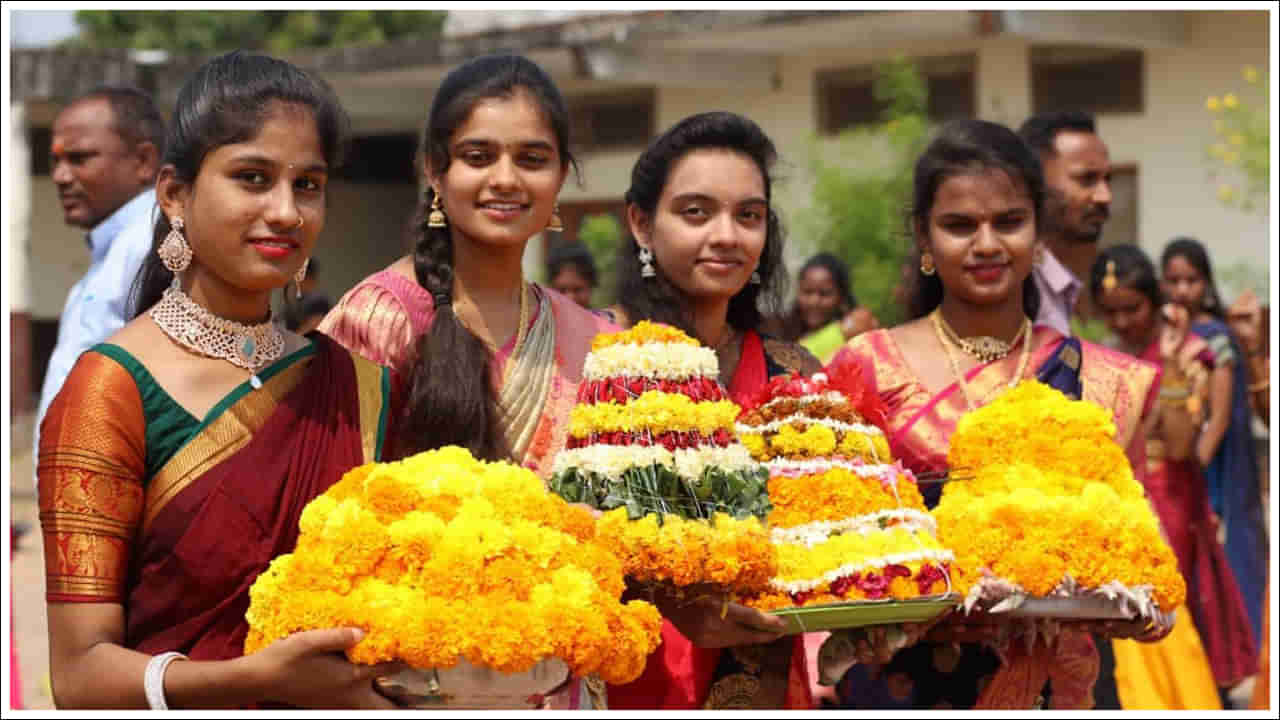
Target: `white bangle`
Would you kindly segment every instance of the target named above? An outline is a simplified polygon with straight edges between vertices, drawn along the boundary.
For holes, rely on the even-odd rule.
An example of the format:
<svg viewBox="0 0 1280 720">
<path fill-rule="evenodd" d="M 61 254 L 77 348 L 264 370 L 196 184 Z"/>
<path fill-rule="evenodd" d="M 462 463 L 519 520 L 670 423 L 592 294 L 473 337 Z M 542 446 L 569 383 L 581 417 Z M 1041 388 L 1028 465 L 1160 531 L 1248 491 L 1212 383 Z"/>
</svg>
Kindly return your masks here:
<svg viewBox="0 0 1280 720">
<path fill-rule="evenodd" d="M 164 689 L 164 676 L 170 663 L 176 660 L 184 660 L 189 659 L 184 654 L 177 652 L 165 652 L 151 658 L 146 667 L 144 675 L 144 690 L 149 707 L 153 710 L 168 710 Z"/>
</svg>

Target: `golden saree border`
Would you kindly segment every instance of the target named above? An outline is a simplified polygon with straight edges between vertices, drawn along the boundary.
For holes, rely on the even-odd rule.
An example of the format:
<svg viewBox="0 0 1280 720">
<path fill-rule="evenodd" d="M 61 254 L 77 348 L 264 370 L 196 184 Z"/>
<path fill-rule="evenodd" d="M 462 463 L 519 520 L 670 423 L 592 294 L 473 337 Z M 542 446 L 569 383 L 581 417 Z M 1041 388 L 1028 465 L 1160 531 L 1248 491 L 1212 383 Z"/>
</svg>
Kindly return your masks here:
<svg viewBox="0 0 1280 720">
<path fill-rule="evenodd" d="M 381 458 L 384 445 L 390 392 L 389 381 L 389 373 L 387 369 L 354 353 L 348 353 L 352 360 L 356 377 L 363 453 L 365 463 L 376 462 Z"/>
<path fill-rule="evenodd" d="M 284 397 L 300 383 L 310 365 L 309 357 L 293 364 L 263 382 L 261 388 L 246 393 L 196 432 L 192 439 L 171 457 L 151 480 L 147 488 L 141 531 L 145 534 L 158 514 L 168 503 L 197 478 L 247 445 L 255 432 L 261 428 L 272 415 Z"/>
<path fill-rule="evenodd" d="M 1150 363 L 1123 353 L 1090 343 L 1082 343 L 1085 356 L 1081 373 L 1084 399 L 1112 410 L 1117 429 L 1116 442 L 1127 451 L 1142 428 L 1142 417 L 1147 408 L 1147 401 L 1160 374 L 1160 369 Z"/>
</svg>

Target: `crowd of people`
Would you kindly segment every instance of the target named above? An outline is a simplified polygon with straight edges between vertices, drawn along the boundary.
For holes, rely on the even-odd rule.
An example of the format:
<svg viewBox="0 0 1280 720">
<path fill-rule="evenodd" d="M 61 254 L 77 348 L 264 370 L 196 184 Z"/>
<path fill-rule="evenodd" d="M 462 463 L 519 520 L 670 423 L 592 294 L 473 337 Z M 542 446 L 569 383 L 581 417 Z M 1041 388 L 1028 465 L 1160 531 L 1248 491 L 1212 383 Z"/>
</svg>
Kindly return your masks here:
<svg viewBox="0 0 1280 720">
<path fill-rule="evenodd" d="M 1017 130 L 975 119 L 943 126 L 916 162 L 908 223 L 905 322 L 886 329 L 856 298 L 847 265 L 833 254 L 818 254 L 802 265 L 787 309 L 784 223 L 773 201 L 775 146 L 752 119 L 726 111 L 695 114 L 664 130 L 636 160 L 625 196 L 626 239 L 617 252 L 617 304 L 590 308 L 599 279 L 591 254 L 571 243 L 549 253 L 546 286 L 527 280 L 521 265 L 529 240 L 562 226 L 556 197 L 577 166 L 566 102 L 548 74 L 524 56 L 490 55 L 463 63 L 444 78 L 429 107 L 416 168 L 421 188 L 405 254 L 332 302 L 315 290 L 314 248 L 328 213 L 326 185 L 340 163 L 347 115 L 326 84 L 278 58 L 236 51 L 208 61 L 182 87 L 168 129 L 149 96 L 126 88 L 97 89 L 66 106 L 52 128 L 53 176 L 68 224 L 87 230 L 92 263 L 68 298 L 40 401 L 37 476 L 46 561 L 51 684 L 58 707 L 394 707 L 371 682 L 399 665 L 356 666 L 340 653 L 361 638 L 355 627 L 301 632 L 245 657 L 249 587 L 275 556 L 292 550 L 302 509 L 352 467 L 453 444 L 546 474 L 561 448 L 592 337 L 648 320 L 677 325 L 717 353 L 722 382 L 735 397 L 751 393 L 781 374 L 817 372 L 829 362 L 856 362 L 886 404 L 893 455 L 918 474 L 945 470 L 948 440 L 961 416 L 1028 377 L 1113 410 L 1119 440 L 1145 486 L 1189 586 L 1187 611 L 1173 626 L 1135 622 L 1068 622 L 1053 645 L 1020 643 L 1002 627 L 954 613 L 935 623 L 850 634 L 854 664 L 834 686 L 819 683 L 812 637 L 787 635 L 779 618 L 720 598 L 651 597 L 664 616 L 661 644 L 636 682 L 603 688 L 578 678 L 546 701 L 556 708 L 1219 708 L 1231 688 L 1256 675 L 1255 702 L 1266 703 L 1267 538 L 1251 418 L 1269 416 L 1267 309 L 1247 292 L 1229 306 L 1218 292 L 1205 247 L 1185 237 L 1168 244 L 1158 267 L 1135 245 L 1099 246 L 1111 204 L 1109 152 L 1089 115 L 1069 111 L 1032 117 Z M 1085 293 L 1115 338 L 1109 347 L 1075 338 L 1072 323 Z M 284 289 L 284 322 L 275 321 L 273 293 Z M 921 488 L 936 503 L 938 485 Z"/>
</svg>

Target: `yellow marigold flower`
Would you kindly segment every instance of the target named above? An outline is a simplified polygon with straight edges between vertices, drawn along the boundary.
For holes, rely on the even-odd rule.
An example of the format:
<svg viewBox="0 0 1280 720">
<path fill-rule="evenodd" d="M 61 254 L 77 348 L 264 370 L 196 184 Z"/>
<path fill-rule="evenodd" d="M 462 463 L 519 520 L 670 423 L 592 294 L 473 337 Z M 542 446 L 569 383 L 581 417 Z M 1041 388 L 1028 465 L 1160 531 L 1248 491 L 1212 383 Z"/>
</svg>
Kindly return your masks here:
<svg viewBox="0 0 1280 720">
<path fill-rule="evenodd" d="M 620 344 L 672 343 L 696 346 L 700 344 L 696 339 L 692 338 L 679 329 L 666 325 L 645 320 L 638 323 L 630 330 L 614 333 L 599 334 L 593 339 L 592 346 L 593 351 Z"/>
<path fill-rule="evenodd" d="M 343 626 L 363 627 L 367 635 L 346 654 L 354 662 L 368 664 L 400 659 L 415 667 L 453 667 L 461 658 L 504 672 L 522 672 L 546 657 L 562 657 L 576 674 L 609 670 L 608 681 L 622 683 L 635 680 L 658 641 L 660 621 L 648 603 L 619 603 L 624 586 L 621 560 L 597 542 L 592 516 L 547 493 L 534 473 L 505 463 L 479 463 L 461 448 L 444 448 L 393 463 L 367 465 L 352 471 L 303 510 L 295 552 L 276 558 L 250 589 L 246 653 L 255 652 L 296 631 Z M 569 634 L 557 634 L 565 614 L 588 619 Z"/>
<path fill-rule="evenodd" d="M 792 458 L 811 458 L 829 456 L 833 454 L 836 448 L 836 435 L 834 429 L 820 424 L 812 423 L 800 430 L 796 424 L 783 425 L 769 440 L 772 449 L 776 454 Z"/>
</svg>

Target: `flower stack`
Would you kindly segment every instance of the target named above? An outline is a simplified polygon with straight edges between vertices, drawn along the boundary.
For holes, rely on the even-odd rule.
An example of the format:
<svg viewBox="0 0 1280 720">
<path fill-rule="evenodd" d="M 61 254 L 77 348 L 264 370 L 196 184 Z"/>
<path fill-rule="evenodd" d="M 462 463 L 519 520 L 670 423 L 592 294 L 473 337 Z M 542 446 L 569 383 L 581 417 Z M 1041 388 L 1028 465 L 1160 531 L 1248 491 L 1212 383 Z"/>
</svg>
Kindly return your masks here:
<svg viewBox="0 0 1280 720">
<path fill-rule="evenodd" d="M 390 463 L 369 464 L 353 470 L 303 510 L 296 550 L 275 559 L 251 587 L 245 653 L 252 653 L 291 633 L 318 628 L 359 627 L 367 634 L 346 653 L 353 663 L 372 664 L 399 659 L 416 668 L 452 668 L 461 660 L 507 673 L 526 672 L 545 659 L 560 658 L 575 675 L 597 674 L 608 683 L 626 683 L 638 677 L 659 640 L 661 616 L 648 602 L 619 602 L 625 585 L 620 560 L 596 541 L 594 517 L 546 491 L 541 480 L 530 471 L 509 464 L 478 462 L 464 448 L 448 447 Z"/>
<path fill-rule="evenodd" d="M 605 511 L 598 524 L 597 538 L 621 558 L 626 574 L 637 580 L 670 583 L 679 586 L 707 583 L 734 589 L 760 588 L 774 572 L 776 559 L 762 521 L 769 511 L 766 470 L 754 461 L 735 436 L 734 423 L 739 410 L 718 380 L 719 364 L 715 353 L 678 329 L 645 321 L 628 331 L 597 336 L 585 363 L 584 376 L 571 417 L 567 444 L 554 461 L 551 489 L 566 499 Z"/>
<path fill-rule="evenodd" d="M 1176 608 L 1185 598 L 1185 585 L 1172 550 L 1163 539 L 1159 525 L 1122 448 L 1114 441 L 1116 430 L 1110 411 L 1087 401 L 1075 401 L 1043 383 L 1027 381 L 961 419 L 952 438 L 948 461 L 957 480 L 948 483 L 934 512 L 940 536 L 957 554 L 957 587 L 965 596 L 966 608 L 1015 608 L 1028 598 L 1103 599 L 1148 618 Z"/>
<path fill-rule="evenodd" d="M 901 600 L 947 593 L 949 587 L 948 566 L 954 557 L 934 536 L 935 527 L 910 471 L 893 461 L 883 428 L 885 412 L 877 395 L 864 384 L 857 366 L 843 363 L 809 378 L 797 375 L 776 378 L 744 406 L 737 428 L 753 457 L 765 463 L 770 472 L 769 491 L 773 509 L 767 521 L 779 553 L 779 570 L 767 590 L 746 602 L 762 609 L 893 599 Z"/>
</svg>

